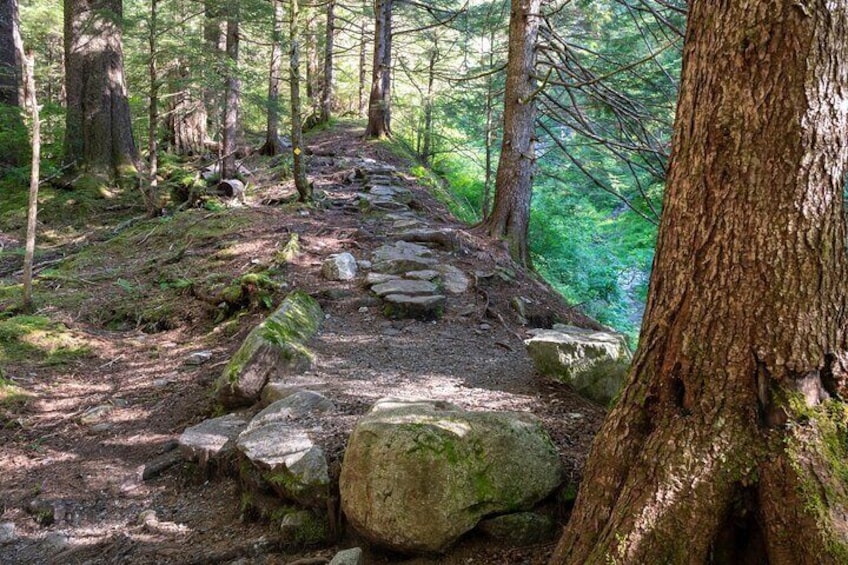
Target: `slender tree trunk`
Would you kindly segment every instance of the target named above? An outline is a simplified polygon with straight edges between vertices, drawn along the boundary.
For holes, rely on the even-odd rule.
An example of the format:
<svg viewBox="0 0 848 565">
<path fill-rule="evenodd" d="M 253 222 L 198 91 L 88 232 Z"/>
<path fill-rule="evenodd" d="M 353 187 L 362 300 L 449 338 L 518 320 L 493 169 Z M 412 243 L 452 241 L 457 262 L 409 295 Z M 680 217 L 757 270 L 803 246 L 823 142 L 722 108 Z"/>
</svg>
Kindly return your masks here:
<svg viewBox="0 0 848 565">
<path fill-rule="evenodd" d="M 768 563 L 772 565 L 845 563 L 848 534 L 845 519 L 848 502 L 846 432 L 846 231 L 842 196 L 848 152 L 848 1 L 787 3 L 761 0 L 745 2 L 691 2 L 673 150 L 647 307 L 638 349 L 626 388 L 594 442 L 574 511 L 551 563 Z"/>
<path fill-rule="evenodd" d="M 158 0 L 150 0 L 150 14 L 148 36 L 148 70 L 149 78 L 148 139 L 148 190 L 143 191 L 147 207 L 148 215 L 152 217 L 156 214 L 156 197 L 158 182 L 157 178 L 158 172 L 158 139 L 159 113 L 158 109 L 159 99 L 159 82 L 157 62 Z"/>
<path fill-rule="evenodd" d="M 266 140 L 260 151 L 263 155 L 273 156 L 283 152 L 283 147 L 279 135 L 279 89 L 282 60 L 283 8 L 281 0 L 273 0 L 274 14 L 274 21 L 273 40 L 269 77 Z"/>
<path fill-rule="evenodd" d="M 367 85 L 367 63 L 366 50 L 368 41 L 367 40 L 368 6 L 369 0 L 363 0 L 362 13 L 360 20 L 359 64 L 359 90 L 358 94 L 359 110 L 360 117 L 366 117 L 368 110 Z"/>
<path fill-rule="evenodd" d="M 41 142 L 39 109 L 37 103 L 34 73 L 34 54 L 31 50 L 26 59 L 26 86 L 25 90 L 31 108 L 32 132 L 31 155 L 32 154 L 27 223 L 26 243 L 23 270 L 23 311 L 31 311 L 33 307 L 32 295 L 33 265 L 36 237 L 38 204 L 38 195 L 40 171 L 40 152 Z"/>
<path fill-rule="evenodd" d="M 332 114 L 334 79 L 334 70 L 333 70 L 335 42 L 335 0 L 330 0 L 327 5 L 327 14 L 324 65 L 322 96 L 320 122 L 325 123 L 329 122 Z"/>
<path fill-rule="evenodd" d="M 306 17 L 306 36 L 305 40 L 306 54 L 306 94 L 310 111 L 311 115 L 318 106 L 319 90 L 319 73 L 317 35 L 315 28 L 315 20 L 311 16 L 311 10 L 307 10 Z"/>
<path fill-rule="evenodd" d="M 302 116 L 300 93 L 300 69 L 299 22 L 299 7 L 298 0 L 290 0 L 290 67 L 291 109 L 291 138 L 293 149 L 293 175 L 300 202 L 308 202 L 312 200 L 312 189 L 306 175 L 303 137 Z"/>
<path fill-rule="evenodd" d="M 15 166 L 23 162 L 25 154 L 24 145 L 20 144 L 26 139 L 26 129 L 21 114 L 21 108 L 25 103 L 25 99 L 21 96 L 22 80 L 22 63 L 17 0 L 0 0 L 0 168 L 4 165 Z"/>
<path fill-rule="evenodd" d="M 429 163 L 433 152 L 432 143 L 433 109 L 433 101 L 435 78 L 435 68 L 439 55 L 438 46 L 435 44 L 430 53 L 428 64 L 428 79 L 424 109 L 423 147 L 421 152 L 421 156 L 425 163 Z"/>
<path fill-rule="evenodd" d="M 238 124 L 240 107 L 240 82 L 238 76 L 239 39 L 239 9 L 238 2 L 233 2 L 227 8 L 227 22 L 226 45 L 227 65 L 225 85 L 225 93 L 226 99 L 223 117 L 221 179 L 233 179 L 236 174 L 236 155 L 238 136 Z"/>
<path fill-rule="evenodd" d="M 222 0 L 204 0 L 204 22 L 203 31 L 205 51 L 205 60 L 209 62 L 209 66 L 204 67 L 203 105 L 205 109 L 207 120 L 206 131 L 213 139 L 220 140 L 221 128 L 221 120 L 224 105 L 222 100 L 220 84 L 223 77 L 227 76 L 225 57 L 221 57 L 226 51 L 226 23 L 223 15 L 225 11 L 221 4 Z"/>
<path fill-rule="evenodd" d="M 481 213 L 481 217 L 485 219 L 489 214 L 491 206 L 493 150 L 494 142 L 494 126 L 495 95 L 494 76 L 490 74 L 486 79 L 485 124 L 485 174 Z M 493 27 L 489 34 L 488 68 L 493 70 L 495 63 L 495 32 Z"/>
<path fill-rule="evenodd" d="M 506 239 L 512 258 L 524 266 L 529 264 L 528 234 L 533 177 L 535 165 L 534 130 L 536 111 L 533 97 L 535 88 L 534 72 L 536 43 L 538 31 L 541 0 L 512 0 L 512 9 L 510 17 L 509 49 L 504 108 L 504 129 L 501 154 L 496 177 L 494 207 L 490 216 L 483 221 L 481 228 L 492 237 Z"/>
<path fill-rule="evenodd" d="M 368 123 L 365 136 L 371 138 L 379 138 L 391 135 L 391 66 L 392 15 L 393 0 L 376 0 L 375 7 L 375 19 L 374 50 L 371 90 L 368 111 Z"/>
<path fill-rule="evenodd" d="M 122 0 L 65 0 L 64 5 L 66 82 L 67 100 L 65 149 L 65 159 L 94 174 L 122 177 L 136 174 L 139 161 L 138 151 L 133 136 L 132 124 L 123 69 L 122 34 Z"/>
</svg>

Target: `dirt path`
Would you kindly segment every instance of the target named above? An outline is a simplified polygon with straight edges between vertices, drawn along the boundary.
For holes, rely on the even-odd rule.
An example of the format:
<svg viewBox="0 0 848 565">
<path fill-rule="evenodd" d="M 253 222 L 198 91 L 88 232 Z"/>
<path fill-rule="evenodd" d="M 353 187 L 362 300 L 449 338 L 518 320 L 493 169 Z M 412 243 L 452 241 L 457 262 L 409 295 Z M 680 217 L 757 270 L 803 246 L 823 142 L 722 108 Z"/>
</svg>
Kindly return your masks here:
<svg viewBox="0 0 848 565">
<path fill-rule="evenodd" d="M 135 328 L 109 332 L 97 323 L 114 304 L 106 299 L 119 279 L 138 289 L 164 285 L 161 267 L 126 280 L 108 270 L 102 279 L 90 280 L 91 272 L 73 275 L 89 282 L 52 289 L 63 298 L 61 307 L 45 306 L 41 314 L 63 322 L 68 332 L 84 343 L 90 354 L 54 366 L 36 362 L 9 362 L 3 372 L 29 399 L 3 408 L 0 435 L 0 523 L 15 530 L 6 544 L 0 528 L 0 563 L 288 563 L 304 557 L 331 557 L 335 548 L 278 548 L 267 525 L 243 520 L 236 484 L 226 479 L 204 480 L 188 464 L 178 463 L 144 481 L 144 466 L 169 453 L 182 430 L 210 415 L 212 382 L 246 333 L 264 314 L 258 307 L 235 322 L 215 324 L 200 290 L 179 296 L 180 312 L 148 334 Z M 541 418 L 559 448 L 572 479 L 577 479 L 592 437 L 603 414 L 602 409 L 536 376 L 520 339 L 525 333 L 509 303 L 516 296 L 528 297 L 538 311 L 590 325 L 558 301 L 543 284 L 513 268 L 499 247 L 479 238 L 451 220 L 445 208 L 409 177 L 404 184 L 415 194 L 417 212 L 431 227 L 460 229 L 461 247 L 444 258 L 475 281 L 470 291 L 449 298 L 446 314 L 439 322 L 391 321 L 382 316 L 361 281 L 329 282 L 319 277 L 321 261 L 331 253 L 346 251 L 367 260 L 374 249 L 390 240 L 391 227 L 384 218 L 364 216 L 352 203 L 359 184 L 349 179 L 355 161 L 368 157 L 405 169 L 405 164 L 380 145 L 360 142 L 354 129 L 341 127 L 313 136 L 310 175 L 329 205 L 315 209 L 261 204 L 291 194 L 291 188 L 257 168 L 258 190 L 250 194 L 246 206 L 215 215 L 241 227 L 226 234 L 226 256 L 221 253 L 221 242 L 195 234 L 177 255 L 184 273 L 217 269 L 231 278 L 272 260 L 275 253 L 293 232 L 299 234 L 300 254 L 286 266 L 284 286 L 273 297 L 298 287 L 318 297 L 327 317 L 322 331 L 312 344 L 317 357 L 315 368 L 298 378 L 327 392 L 338 408 L 323 424 L 335 439 L 329 458 L 339 465 L 347 432 L 374 401 L 385 396 L 444 399 L 470 409 L 531 411 Z M 377 552 L 368 555 L 369 563 L 544 563 L 551 546 L 514 550 L 471 536 L 444 557 L 406 559 Z M 140 264 L 159 231 L 139 230 L 134 253 L 111 257 L 112 263 Z M 200 350 L 211 351 L 212 359 L 199 366 L 185 364 L 189 353 Z M 73 309 L 66 306 L 72 292 L 87 294 Z M 199 226 L 214 220 L 198 211 Z M 357 540 L 344 538 L 337 547 L 349 546 Z M 141 517 L 151 509 L 157 518 Z M 212 265 L 209 257 L 223 256 Z"/>
</svg>

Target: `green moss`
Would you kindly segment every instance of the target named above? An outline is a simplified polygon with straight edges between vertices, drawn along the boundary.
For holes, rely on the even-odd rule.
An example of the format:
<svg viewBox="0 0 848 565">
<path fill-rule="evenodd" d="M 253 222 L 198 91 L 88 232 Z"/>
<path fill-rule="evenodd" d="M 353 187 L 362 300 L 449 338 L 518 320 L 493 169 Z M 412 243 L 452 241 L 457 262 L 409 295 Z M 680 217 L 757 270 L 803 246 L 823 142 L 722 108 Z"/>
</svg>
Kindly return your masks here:
<svg viewBox="0 0 848 565">
<path fill-rule="evenodd" d="M 833 509 L 848 509 L 848 407 L 843 401 L 830 399 L 818 406 L 809 407 L 800 394 L 790 393 L 785 400 L 792 417 L 801 425 L 788 437 L 786 448 L 790 463 L 799 480 L 799 493 L 804 502 L 806 511 L 816 519 L 819 532 L 825 539 L 826 551 L 840 562 L 848 562 L 848 544 L 833 525 Z"/>
<path fill-rule="evenodd" d="M 85 340 L 73 333 L 66 327 L 43 316 L 18 315 L 0 319 L 0 362 L 26 363 L 36 365 L 52 365 L 63 364 L 75 359 L 91 355 L 91 349 Z"/>
</svg>

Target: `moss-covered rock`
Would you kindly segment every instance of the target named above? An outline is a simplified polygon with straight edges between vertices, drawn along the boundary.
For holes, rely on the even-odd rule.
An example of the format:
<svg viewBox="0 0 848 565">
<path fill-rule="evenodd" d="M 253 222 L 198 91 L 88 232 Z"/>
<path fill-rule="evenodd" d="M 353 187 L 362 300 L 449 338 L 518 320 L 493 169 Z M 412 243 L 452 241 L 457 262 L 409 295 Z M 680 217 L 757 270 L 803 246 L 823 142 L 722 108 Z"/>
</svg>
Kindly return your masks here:
<svg viewBox="0 0 848 565">
<path fill-rule="evenodd" d="M 487 515 L 528 509 L 552 492 L 561 482 L 562 464 L 550 439 L 536 418 L 524 413 L 466 412 L 445 402 L 381 400 L 356 427 L 349 441 L 340 476 L 340 490 L 343 509 L 353 527 L 376 544 L 402 552 L 441 552 Z"/>
<path fill-rule="evenodd" d="M 524 342 L 538 372 L 570 385 L 581 395 L 593 401 L 606 405 L 616 398 L 624 383 L 631 359 L 631 354 L 624 336 L 616 333 L 591 330 L 571 326 L 555 325 L 554 329 L 531 330 L 533 337 Z"/>
<path fill-rule="evenodd" d="M 313 356 L 305 344 L 319 329 L 324 314 L 316 300 L 301 291 L 296 291 L 289 294 L 278 309 L 262 323 L 252 330 L 225 368 L 217 383 L 217 398 L 224 406 L 229 407 L 251 404 L 258 400 L 263 387 L 272 376 L 280 376 L 304 371 L 311 366 Z"/>
<path fill-rule="evenodd" d="M 524 546 L 547 542 L 553 539 L 556 533 L 556 524 L 549 516 L 532 512 L 521 512 L 494 517 L 481 522 L 478 529 L 491 538 L 516 546 Z"/>
</svg>

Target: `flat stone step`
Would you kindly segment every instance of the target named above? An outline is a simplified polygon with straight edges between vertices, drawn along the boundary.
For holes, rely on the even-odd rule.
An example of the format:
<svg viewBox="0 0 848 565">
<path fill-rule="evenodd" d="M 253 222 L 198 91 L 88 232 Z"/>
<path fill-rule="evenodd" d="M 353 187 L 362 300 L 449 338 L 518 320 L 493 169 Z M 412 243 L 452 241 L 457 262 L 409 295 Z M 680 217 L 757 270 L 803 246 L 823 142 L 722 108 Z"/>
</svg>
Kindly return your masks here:
<svg viewBox="0 0 848 565">
<path fill-rule="evenodd" d="M 434 283 L 424 280 L 398 279 L 375 285 L 371 289 L 377 296 L 384 297 L 390 295 L 406 295 L 411 296 L 432 295 L 438 292 L 438 287 Z"/>
<path fill-rule="evenodd" d="M 444 313 L 447 298 L 443 295 L 413 296 L 401 294 L 393 294 L 384 297 L 384 306 L 383 313 L 388 317 L 394 319 L 417 319 L 423 321 L 430 321 L 439 319 Z"/>
</svg>

